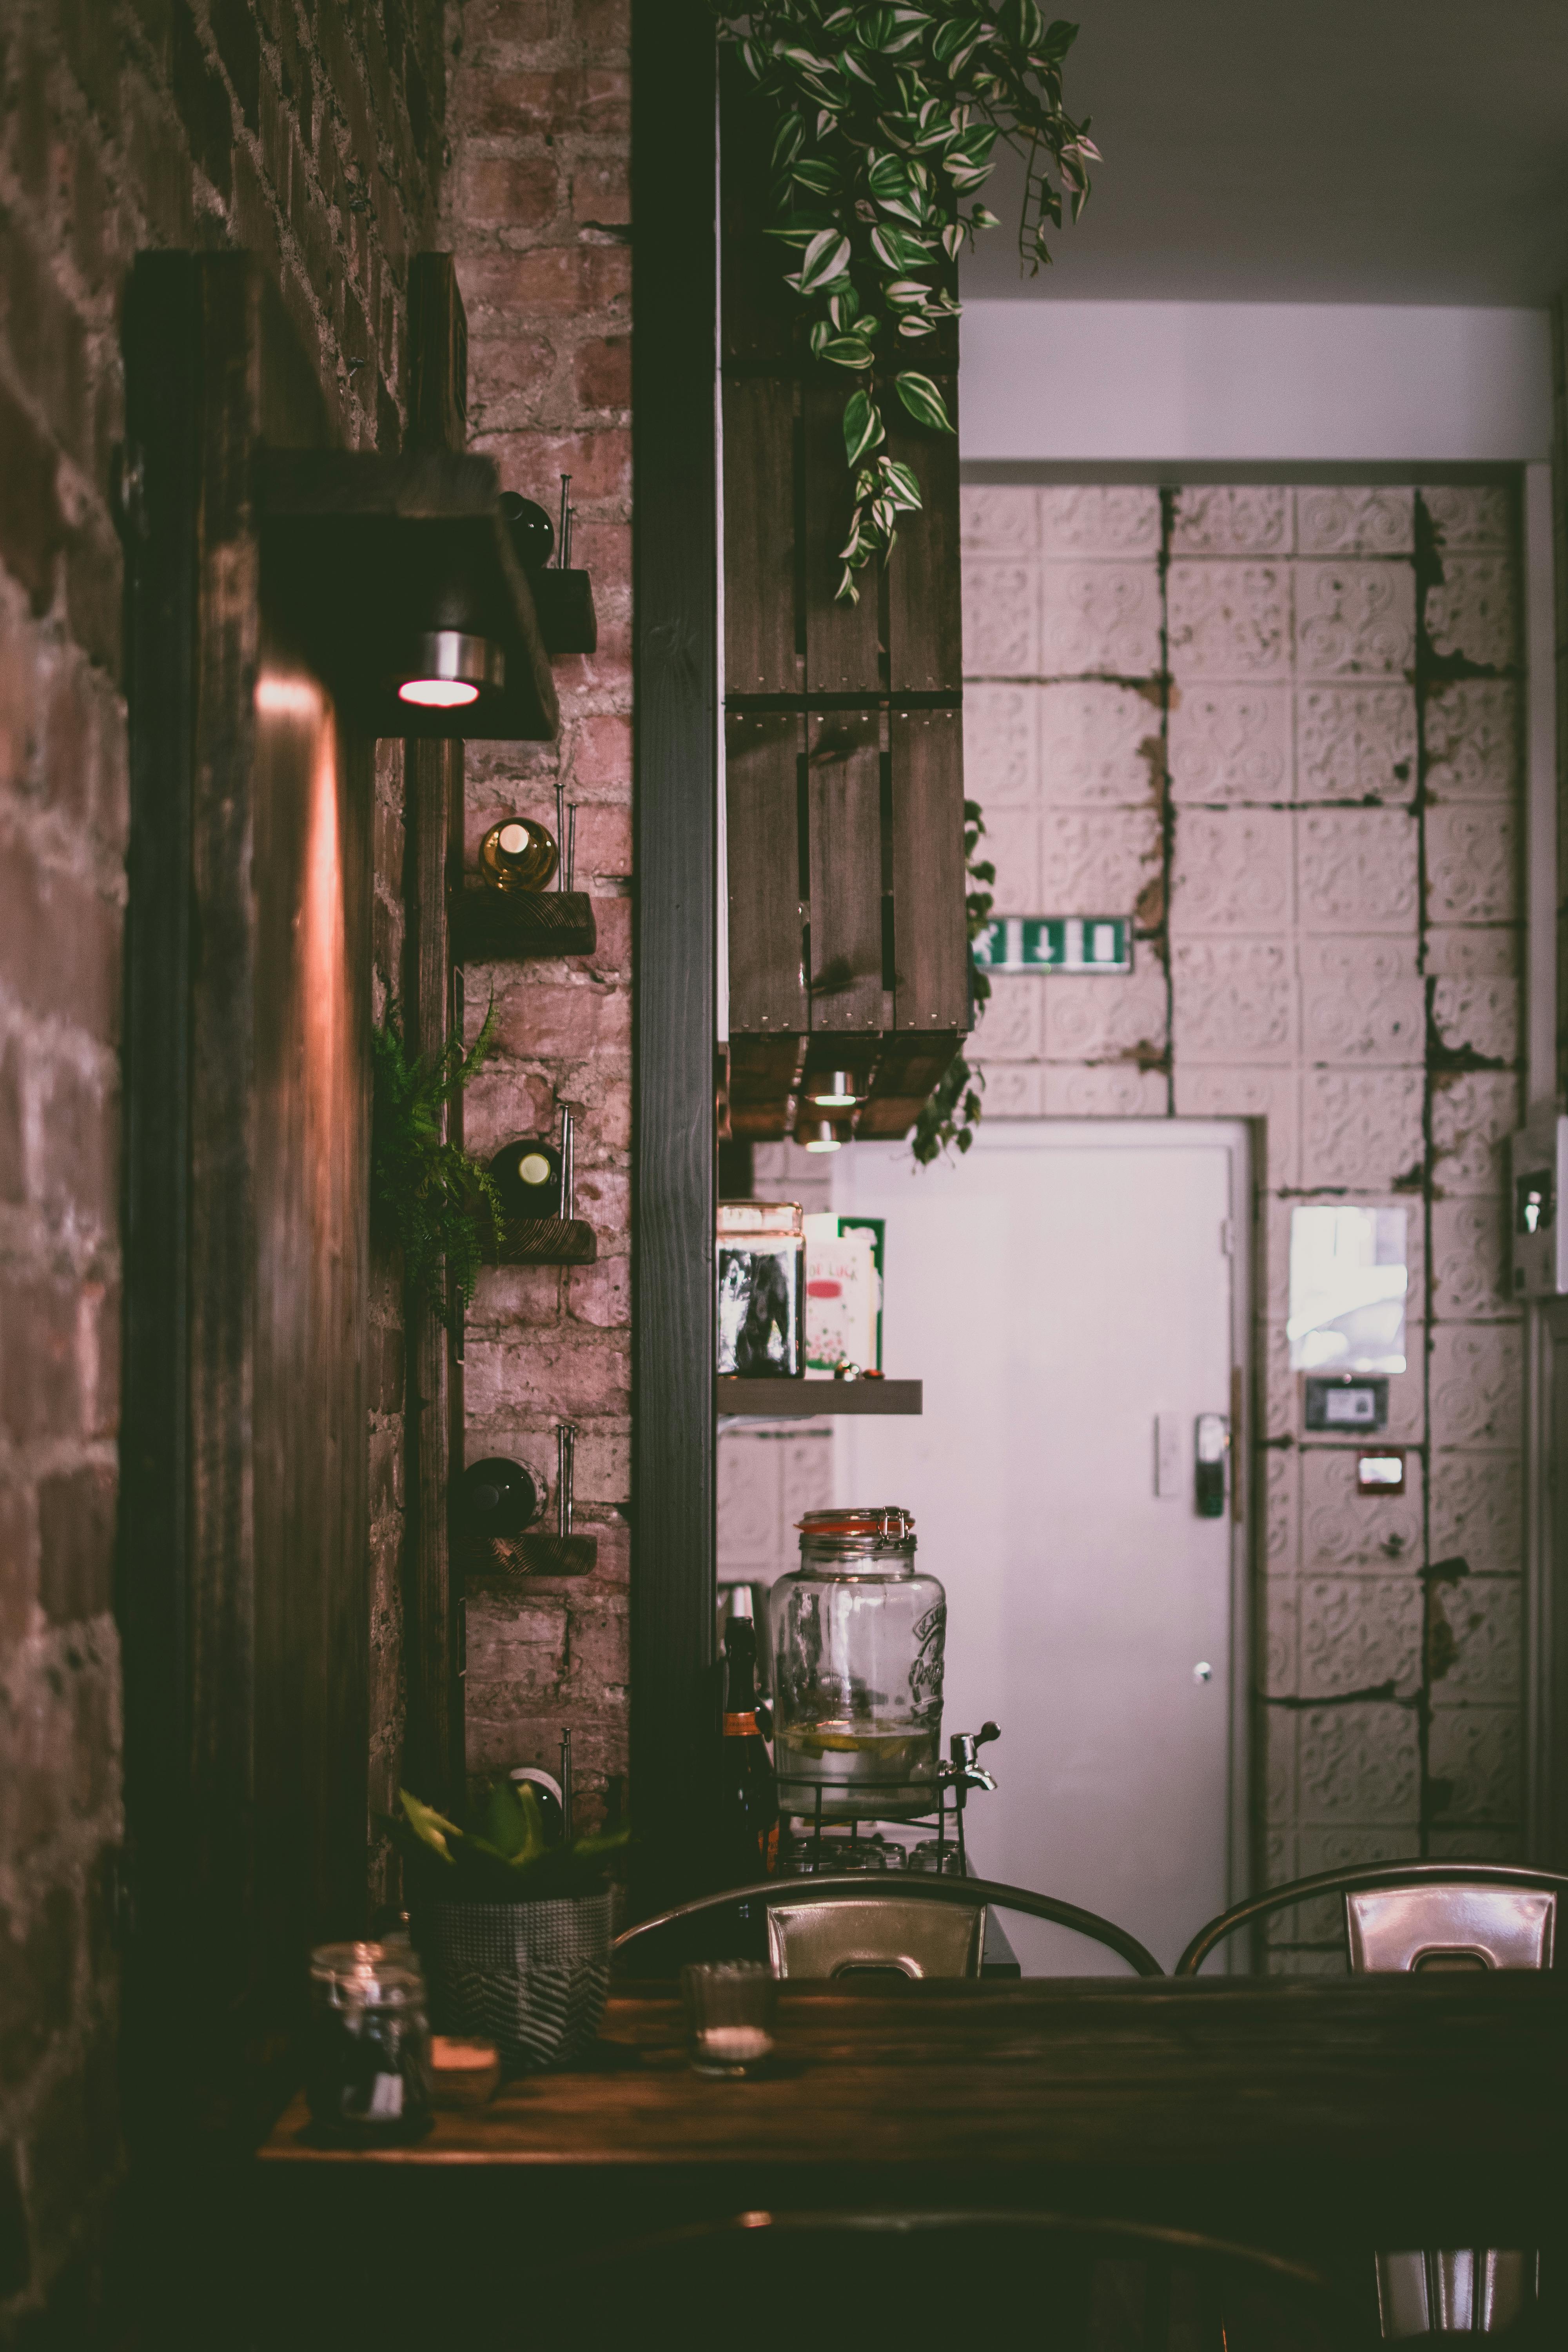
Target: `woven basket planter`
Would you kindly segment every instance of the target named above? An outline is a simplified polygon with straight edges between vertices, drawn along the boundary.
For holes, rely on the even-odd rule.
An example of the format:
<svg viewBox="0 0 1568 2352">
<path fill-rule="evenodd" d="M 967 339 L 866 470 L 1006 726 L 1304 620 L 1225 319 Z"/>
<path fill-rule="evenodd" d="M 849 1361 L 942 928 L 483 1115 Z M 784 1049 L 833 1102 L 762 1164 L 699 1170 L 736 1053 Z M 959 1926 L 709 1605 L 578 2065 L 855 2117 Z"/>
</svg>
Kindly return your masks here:
<svg viewBox="0 0 1568 2352">
<path fill-rule="evenodd" d="M 590 1895 L 505 1904 L 427 1904 L 417 1916 L 418 1942 L 430 1995 L 433 2026 L 440 2032 L 493 2040 L 509 2072 L 529 2071 L 566 2061 L 594 2039 L 603 2012 L 609 1981 L 614 1894 L 607 1890 Z"/>
</svg>

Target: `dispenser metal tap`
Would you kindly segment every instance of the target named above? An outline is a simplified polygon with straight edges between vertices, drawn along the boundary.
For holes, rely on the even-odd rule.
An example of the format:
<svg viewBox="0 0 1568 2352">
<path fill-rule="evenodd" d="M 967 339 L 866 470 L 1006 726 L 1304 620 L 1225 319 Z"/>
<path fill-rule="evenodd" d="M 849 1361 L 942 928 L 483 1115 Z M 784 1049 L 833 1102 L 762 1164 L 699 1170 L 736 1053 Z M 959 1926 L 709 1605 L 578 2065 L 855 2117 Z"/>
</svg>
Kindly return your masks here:
<svg viewBox="0 0 1568 2352">
<path fill-rule="evenodd" d="M 955 1733 L 950 1738 L 950 1761 L 939 1767 L 939 1779 L 961 1791 L 975 1788 L 994 1792 L 998 1783 L 976 1760 L 979 1748 L 1000 1738 L 999 1727 L 988 1720 L 977 1734 Z"/>
</svg>

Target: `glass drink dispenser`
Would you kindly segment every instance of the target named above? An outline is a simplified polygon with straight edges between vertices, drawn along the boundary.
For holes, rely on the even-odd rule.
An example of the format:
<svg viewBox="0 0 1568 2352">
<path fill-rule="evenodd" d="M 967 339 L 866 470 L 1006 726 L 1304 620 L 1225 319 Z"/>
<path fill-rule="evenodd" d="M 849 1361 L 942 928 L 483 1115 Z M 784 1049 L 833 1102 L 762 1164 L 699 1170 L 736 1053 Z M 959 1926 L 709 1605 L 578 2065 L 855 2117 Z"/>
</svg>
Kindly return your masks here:
<svg viewBox="0 0 1568 2352">
<path fill-rule="evenodd" d="M 945 1594 L 936 1578 L 916 1573 L 914 1519 L 903 1509 L 889 1507 L 809 1511 L 801 1522 L 801 1566 L 774 1585 L 769 1605 L 775 1631 L 774 1741 L 780 1811 L 820 1821 L 915 1819 L 939 1806 Z"/>
</svg>

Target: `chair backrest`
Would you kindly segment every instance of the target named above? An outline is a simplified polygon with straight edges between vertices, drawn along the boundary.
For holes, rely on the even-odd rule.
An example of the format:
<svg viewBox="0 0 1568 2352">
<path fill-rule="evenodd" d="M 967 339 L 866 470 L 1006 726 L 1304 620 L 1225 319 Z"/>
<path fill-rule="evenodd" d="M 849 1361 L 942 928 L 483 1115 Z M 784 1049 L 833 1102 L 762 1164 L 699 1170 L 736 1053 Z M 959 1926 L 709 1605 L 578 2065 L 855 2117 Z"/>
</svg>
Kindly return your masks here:
<svg viewBox="0 0 1568 2352">
<path fill-rule="evenodd" d="M 769 1905 L 767 1915 L 770 1958 L 779 1978 L 834 1979 L 853 1975 L 900 1975 L 910 1978 L 974 1978 L 980 1975 L 984 1938 L 985 1908 L 940 1905 L 904 1899 L 890 1890 L 863 1899 L 816 1902 L 809 1897 Z"/>
<path fill-rule="evenodd" d="M 865 1875 L 763 1881 L 685 1904 L 626 1929 L 612 1947 L 612 1959 L 624 1975 L 674 1975 L 683 1960 L 762 1956 L 762 1938 L 778 1973 L 794 1977 L 874 1972 L 917 1976 L 976 1976 L 984 1956 L 984 1914 L 993 1908 L 1051 1921 L 1116 1952 L 1139 1976 L 1162 1976 L 1162 1967 L 1136 1938 L 1109 1920 L 1054 1897 L 994 1882 L 932 1874 L 868 1885 Z M 842 1928 L 826 1914 L 842 1907 L 851 1916 Z M 938 1916 L 952 1914 L 958 1925 L 939 1929 Z M 775 1935 L 773 1914 L 788 1914 Z"/>
<path fill-rule="evenodd" d="M 1448 1881 L 1411 1887 L 1351 1891 L 1345 1896 L 1350 1967 L 1352 1973 L 1419 1971 L 1433 1969 L 1546 1969 L 1552 1966 L 1556 1903 L 1553 1892 L 1514 1886 L 1485 1886 Z"/>
<path fill-rule="evenodd" d="M 1196 1974 L 1214 1951 L 1240 1929 L 1322 1896 L 1386 1895 L 1405 1898 L 1405 1909 L 1368 1907 L 1362 1916 L 1379 1952 L 1408 1948 L 1408 1958 L 1356 1958 L 1352 1945 L 1352 1969 L 1402 1969 L 1415 1966 L 1544 1968 L 1552 1966 L 1556 1899 L 1568 1892 L 1568 1876 L 1508 1864 L 1409 1861 L 1332 1870 L 1265 1889 L 1212 1919 L 1193 1937 L 1173 1971 L 1177 1978 Z M 1515 1906 L 1512 1911 L 1479 1901 L 1483 1895 L 1505 1898 Z M 1422 1911 L 1421 1901 L 1429 1893 L 1443 1899 L 1429 1911 Z M 1405 1921 L 1410 1932 L 1403 1937 L 1394 1922 Z"/>
</svg>

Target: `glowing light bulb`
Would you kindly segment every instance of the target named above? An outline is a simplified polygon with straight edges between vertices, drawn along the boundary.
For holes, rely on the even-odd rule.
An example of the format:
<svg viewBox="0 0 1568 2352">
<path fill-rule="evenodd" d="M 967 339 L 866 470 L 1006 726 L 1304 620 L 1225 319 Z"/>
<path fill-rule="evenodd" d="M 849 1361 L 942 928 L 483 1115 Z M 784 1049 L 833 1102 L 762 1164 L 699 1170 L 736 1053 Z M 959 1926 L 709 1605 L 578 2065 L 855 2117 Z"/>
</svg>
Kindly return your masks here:
<svg viewBox="0 0 1568 2352">
<path fill-rule="evenodd" d="M 416 678 L 405 681 L 398 688 L 398 698 L 406 703 L 427 708 L 456 708 L 472 703 L 479 698 L 479 687 L 471 682 L 448 678 Z"/>
</svg>

